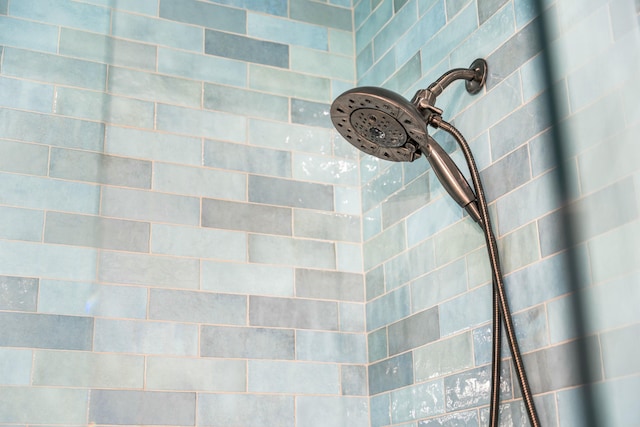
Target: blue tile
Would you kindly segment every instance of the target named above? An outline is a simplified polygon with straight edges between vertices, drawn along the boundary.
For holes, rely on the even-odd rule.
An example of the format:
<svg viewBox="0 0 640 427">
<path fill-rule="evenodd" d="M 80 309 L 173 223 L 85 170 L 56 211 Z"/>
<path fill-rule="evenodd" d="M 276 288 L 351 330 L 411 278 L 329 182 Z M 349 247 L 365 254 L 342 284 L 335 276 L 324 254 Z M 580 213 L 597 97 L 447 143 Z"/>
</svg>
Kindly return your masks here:
<svg viewBox="0 0 640 427">
<path fill-rule="evenodd" d="M 288 96 L 305 99 L 315 102 L 329 103 L 331 100 L 330 79 L 328 78 L 299 73 L 276 67 L 268 67 L 250 63 L 249 87 L 258 90 L 268 92 L 279 95 Z"/>
<path fill-rule="evenodd" d="M 369 427 L 368 410 L 367 398 L 325 396 L 301 396 L 296 398 L 296 419 L 300 425 L 304 425 L 310 427 L 320 427 L 328 425 L 339 427 Z"/>
<path fill-rule="evenodd" d="M 202 52 L 203 40 L 204 39 L 202 29 L 193 26 L 152 17 L 131 14 L 123 12 L 115 11 L 112 17 L 112 35 L 123 38 L 136 40 L 153 44 L 198 52 Z"/>
<path fill-rule="evenodd" d="M 390 392 L 385 394 L 381 394 L 377 396 L 370 397 L 370 404 L 371 408 L 370 413 L 371 427 L 380 427 L 388 425 L 391 423 L 391 415 Z M 360 2 L 363 3 L 369 3 L 367 2 Z"/>
<path fill-rule="evenodd" d="M 205 48 L 204 52 L 207 54 L 254 63 L 284 68 L 289 68 L 289 46 L 284 44 L 254 39 L 242 36 L 211 30 L 205 30 Z"/>
<path fill-rule="evenodd" d="M 443 1 L 438 1 L 434 7 L 433 7 L 425 14 L 402 36 L 397 35 L 391 40 L 396 40 L 394 56 L 399 64 L 404 63 L 412 57 L 424 46 L 424 51 L 429 55 L 424 57 L 425 62 L 429 58 L 441 58 L 435 51 L 431 51 L 428 47 L 438 45 L 430 41 L 437 38 L 448 44 L 453 45 L 455 39 L 461 37 L 460 34 L 464 34 L 464 26 L 457 26 L 461 23 L 455 21 L 447 26 L 444 25 L 446 20 L 444 10 Z M 448 26 L 456 28 L 455 35 L 450 34 L 454 40 L 447 39 L 441 35 L 441 32 L 447 31 Z M 389 36 L 381 32 L 376 37 L 374 41 L 376 44 L 376 51 L 378 51 L 377 44 L 382 36 Z M 405 14 L 410 13 L 416 13 L 410 8 L 404 8 Z M 376 59 L 381 56 L 380 52 L 376 52 Z M 451 33 L 450 29 L 447 33 Z"/>
<path fill-rule="evenodd" d="M 10 11 L 11 15 L 26 18 L 35 21 L 39 21 L 51 24 L 67 27 L 83 29 L 105 34 L 109 32 L 110 20 L 111 16 L 109 8 L 80 3 L 69 0 L 24 0 L 11 5 Z"/>
<path fill-rule="evenodd" d="M 338 270 L 343 271 L 357 273 L 362 273 L 362 247 L 360 244 L 356 244 L 337 242 L 336 247 L 337 264 L 336 266 Z"/>
<path fill-rule="evenodd" d="M 358 181 L 358 168 L 356 162 L 348 160 L 294 153 L 293 158 L 293 178 L 303 180 L 333 184 L 356 185 Z"/>
<path fill-rule="evenodd" d="M 437 306 L 432 308 L 412 315 L 388 326 L 389 344 L 389 354 L 394 355 L 405 351 L 414 349 L 425 344 L 438 340 L 440 337 L 439 319 Z"/>
<path fill-rule="evenodd" d="M 439 380 L 420 384 L 405 388 L 401 390 L 391 392 L 391 418 L 394 424 L 433 416 L 445 412 L 445 403 L 444 386 L 442 380 Z"/>
<path fill-rule="evenodd" d="M 20 240 L 38 242 L 42 241 L 42 233 L 44 221 L 44 215 L 42 211 L 7 207 L 0 207 L 0 238 L 11 240 Z"/>
<path fill-rule="evenodd" d="M 408 286 L 404 286 L 368 303 L 366 307 L 367 325 L 367 330 L 371 331 L 383 326 L 388 325 L 405 317 L 410 314 L 410 291 Z"/>
<path fill-rule="evenodd" d="M 288 427 L 294 427 L 294 396 L 261 394 L 213 394 L 199 393 L 198 398 L 197 420 L 199 424 L 212 426 L 219 425 L 223 426 L 238 425 L 251 425 L 257 427 L 279 426 Z"/>
<path fill-rule="evenodd" d="M 264 393 L 311 394 L 338 394 L 340 389 L 340 377 L 338 365 L 334 364 L 302 363 L 297 361 L 293 362 L 283 361 L 253 361 L 248 361 L 248 392 Z"/>
<path fill-rule="evenodd" d="M 164 0 L 160 3 L 159 16 L 168 20 L 182 22 L 229 32 L 239 32 L 243 33 L 246 26 L 246 11 L 239 9 L 226 7 L 214 4 L 190 0 Z"/>
<path fill-rule="evenodd" d="M 340 303 L 339 307 L 340 323 L 340 330 L 344 332 L 365 332 L 365 317 L 364 304 L 354 303 Z"/>
<path fill-rule="evenodd" d="M 367 396 L 366 383 L 367 380 L 366 375 L 366 365 L 341 365 L 341 379 L 342 395 L 349 396 Z"/>
<path fill-rule="evenodd" d="M 369 391 L 370 395 L 375 395 L 385 391 L 393 390 L 399 388 L 409 385 L 413 383 L 413 360 L 411 351 L 401 355 L 370 365 L 368 373 L 369 381 Z"/>
<path fill-rule="evenodd" d="M 53 101 L 53 87 L 48 85 L 39 84 L 23 80 L 0 77 L 0 106 L 19 109 L 29 110 L 46 113 L 51 112 L 51 108 Z"/>
<path fill-rule="evenodd" d="M 393 13 L 391 1 L 385 1 L 369 15 L 365 19 L 355 33 L 356 47 L 356 53 L 360 53 L 367 44 L 372 41 L 375 35 L 379 30 L 391 17 Z"/>
<path fill-rule="evenodd" d="M 330 106 L 327 104 L 307 101 L 294 98 L 291 101 L 291 121 L 294 123 L 312 126 L 319 126 L 331 128 L 328 118 Z"/>
<path fill-rule="evenodd" d="M 291 180 L 267 177 L 255 175 L 249 175 L 249 201 L 252 202 L 282 206 L 313 209 L 327 211 L 333 211 L 333 186 L 307 182 L 296 180 Z"/>
<path fill-rule="evenodd" d="M 366 271 L 388 260 L 404 251 L 407 248 L 405 224 L 402 221 L 386 230 L 364 244 L 363 250 L 364 260 L 364 267 Z"/>
<path fill-rule="evenodd" d="M 160 47 L 158 49 L 158 71 L 163 73 L 191 79 L 240 87 L 245 87 L 247 84 L 247 64 L 240 61 L 206 55 L 199 53 L 194 53 Z"/>
<path fill-rule="evenodd" d="M 332 138 L 330 129 L 316 128 L 312 128 L 305 126 L 296 126 L 286 123 L 282 123 L 253 119 L 249 119 L 249 142 L 253 145 L 291 151 L 300 151 L 308 153 L 325 154 L 331 154 L 332 146 Z"/>
<path fill-rule="evenodd" d="M 447 412 L 481 406 L 488 404 L 490 399 L 491 367 L 485 366 L 446 377 L 444 381 L 446 405 Z M 500 385 L 501 397 L 506 400 L 512 395 L 512 391 L 510 369 L 508 365 L 503 365 L 501 370 L 500 381 Z"/>
<path fill-rule="evenodd" d="M 294 360 L 295 356 L 294 329 L 282 329 L 214 326 L 202 325 L 200 339 L 200 357 L 228 358 Z M 221 346 L 221 341 L 226 344 Z"/>
<path fill-rule="evenodd" d="M 608 332 L 601 335 L 602 355 L 605 373 L 605 377 L 611 378 L 635 374 L 640 371 L 640 347 L 637 342 L 637 337 L 640 332 L 640 325 L 637 324 Z"/>
<path fill-rule="evenodd" d="M 4 29 L 0 34 L 0 45 L 9 46 L 47 52 L 56 53 L 57 49 L 58 27 L 53 25 L 49 25 L 0 15 L 0 26 Z"/>
<path fill-rule="evenodd" d="M 34 278 L 4 276 L 0 276 L 0 310 L 6 310 L 28 312 L 32 312 L 36 311 L 36 303 L 39 286 L 39 280 Z"/>
<path fill-rule="evenodd" d="M 363 302 L 363 278 L 361 274 L 355 274 L 332 271 L 327 271 L 307 269 L 296 269 L 295 274 L 296 292 L 296 296 L 306 298 L 335 300 L 357 302 Z"/>
<path fill-rule="evenodd" d="M 155 0 L 86 0 L 85 2 L 87 3 L 109 7 L 117 6 L 117 9 L 130 11 L 150 15 L 156 16 L 158 12 L 158 2 Z"/>
<path fill-rule="evenodd" d="M 0 388 L 0 399 L 3 403 L 3 410 L 0 414 L 0 421 L 10 423 L 33 424 L 57 424 L 80 425 L 86 422 L 87 412 L 88 390 L 65 388 L 31 387 L 27 386 L 22 387 L 16 386 Z"/>
<path fill-rule="evenodd" d="M 3 326 L 3 334 L 0 338 L 0 345 L 7 347 L 22 347 L 76 350 L 90 350 L 92 347 L 94 327 L 94 319 L 89 317 L 52 315 L 44 314 L 0 312 L 0 316 Z M 25 330 L 30 332 L 25 334 Z"/>
<path fill-rule="evenodd" d="M 49 54 L 5 47 L 4 51 L 2 68 L 3 74 L 45 82 L 79 87 L 96 90 L 104 90 L 106 83 L 106 65 L 97 63 Z"/>
<path fill-rule="evenodd" d="M 166 131 L 194 136 L 204 137 L 242 143 L 246 142 L 246 118 L 239 115 L 234 115 L 225 113 L 199 110 L 161 104 L 157 104 L 157 109 L 156 126 L 158 130 Z"/>
<path fill-rule="evenodd" d="M 283 298 L 256 296 L 250 296 L 249 305 L 249 321 L 251 325 L 256 326 L 277 327 L 331 331 L 338 331 L 338 311 L 337 302 L 294 298 Z"/>
<path fill-rule="evenodd" d="M 285 19 L 279 17 L 253 13 L 247 13 L 247 35 L 252 37 L 290 45 L 302 46 L 314 49 L 326 51 L 328 48 L 328 29 L 323 27 L 302 22 Z"/>
<path fill-rule="evenodd" d="M 201 258 L 211 258 L 220 260 L 239 261 L 246 261 L 247 247 L 247 233 L 232 231 L 167 225 L 152 224 L 152 235 L 151 252 L 157 254 Z"/>
<path fill-rule="evenodd" d="M 30 350 L 4 348 L 0 350 L 0 384 L 7 385 L 29 385 L 31 376 L 31 368 L 33 357 L 32 351 Z"/>
<path fill-rule="evenodd" d="M 474 366 L 473 350 L 475 347 L 472 343 L 471 334 L 469 332 L 446 339 L 435 342 L 414 350 L 414 366 L 416 381 L 420 381 L 429 380 L 444 376 Z"/>
<path fill-rule="evenodd" d="M 352 30 L 352 14 L 350 9 L 346 8 L 338 7 L 321 3 L 304 1 L 296 1 L 289 4 L 289 15 L 292 20 L 307 22 L 321 26 L 335 28 L 348 31 Z"/>
<path fill-rule="evenodd" d="M 385 358 L 388 356 L 388 347 L 387 328 L 381 328 L 374 332 L 368 334 L 367 337 L 368 360 L 370 364 L 371 363 Z"/>
<path fill-rule="evenodd" d="M 154 167 L 154 177 L 153 188 L 157 190 L 172 193 L 230 200 L 246 200 L 247 179 L 245 174 L 230 171 L 208 168 L 199 168 L 176 165 L 168 163 L 156 163 Z"/>
<path fill-rule="evenodd" d="M 409 238 L 408 245 L 413 246 L 421 242 L 439 232 L 462 218 L 463 211 L 447 194 L 431 202 L 407 218 L 407 231 Z"/>
<path fill-rule="evenodd" d="M 492 309 L 491 286 L 487 285 L 462 295 L 439 305 L 441 336 L 447 336 L 486 322 L 491 318 Z"/>
<path fill-rule="evenodd" d="M 401 166 L 393 165 L 373 180 L 364 185 L 362 191 L 362 198 L 363 210 L 366 212 L 382 202 L 402 187 L 402 170 Z"/>
<path fill-rule="evenodd" d="M 350 57 L 345 56 L 302 47 L 292 46 L 290 50 L 290 69 L 297 72 L 306 73 L 347 81 L 353 81 L 355 74 L 354 64 Z"/>
<path fill-rule="evenodd" d="M 200 391 L 209 392 L 246 392 L 246 362 L 242 360 L 222 360 L 195 358 L 148 357 L 146 372 L 146 385 L 149 389 L 158 390 Z"/>
<path fill-rule="evenodd" d="M 323 362 L 346 363 L 366 363 L 366 353 L 365 338 L 363 334 L 351 334 L 327 332 L 305 331 L 296 331 L 296 359 L 301 360 Z"/>
<path fill-rule="evenodd" d="M 61 281 L 42 279 L 39 290 L 38 311 L 44 313 L 74 315 L 90 315 L 103 317 L 132 318 L 145 319 L 147 314 L 147 290 L 141 287 L 119 286 L 99 285 L 94 283 Z"/>
<path fill-rule="evenodd" d="M 273 296 L 293 296 L 294 288 L 294 274 L 292 268 L 257 264 L 207 261 L 205 259 L 202 263 L 202 278 L 201 288 L 208 291 Z"/>
<path fill-rule="evenodd" d="M 152 289 L 149 294 L 149 303 L 148 318 L 156 320 L 169 320 L 185 322 L 206 323 L 213 324 L 242 325 L 246 324 L 247 300 L 246 296 L 219 294 L 207 292 L 182 291 L 158 289 Z"/>
<path fill-rule="evenodd" d="M 202 210 L 201 225 L 202 227 L 281 235 L 292 236 L 292 210 L 288 208 L 277 207 L 265 205 L 213 199 L 203 199 L 202 204 Z"/>
<path fill-rule="evenodd" d="M 442 302 L 467 291 L 467 276 L 464 272 L 466 268 L 464 258 L 438 269 L 433 269 L 427 274 L 415 280 L 411 285 L 412 311 L 414 312 L 435 306 Z"/>
<path fill-rule="evenodd" d="M 251 116 L 282 121 L 288 121 L 289 117 L 289 100 L 284 97 L 267 94 L 259 92 L 236 88 L 232 88 L 228 86 L 205 84 L 203 103 L 204 108 L 218 111 L 222 111 L 247 116 Z"/>
<path fill-rule="evenodd" d="M 224 4 L 234 6 L 252 11 L 263 12 L 266 14 L 281 16 L 287 16 L 288 10 L 288 4 L 287 0 L 270 0 L 266 2 L 262 0 L 216 0 L 216 3 Z"/>
</svg>

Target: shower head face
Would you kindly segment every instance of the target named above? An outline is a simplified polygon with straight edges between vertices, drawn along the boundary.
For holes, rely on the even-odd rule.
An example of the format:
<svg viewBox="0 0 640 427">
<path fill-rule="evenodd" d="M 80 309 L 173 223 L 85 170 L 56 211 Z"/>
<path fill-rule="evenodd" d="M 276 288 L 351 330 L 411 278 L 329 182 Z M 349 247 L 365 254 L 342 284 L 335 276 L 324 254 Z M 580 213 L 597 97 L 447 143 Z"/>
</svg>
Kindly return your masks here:
<svg viewBox="0 0 640 427">
<path fill-rule="evenodd" d="M 344 92 L 333 102 L 330 112 L 332 121 L 338 132 L 350 143 L 364 152 L 386 160 L 395 161 L 412 161 L 419 157 L 421 153 L 420 147 L 426 146 L 428 138 L 425 120 L 421 114 L 414 105 L 403 97 L 391 91 L 376 87 L 360 87 Z"/>
</svg>

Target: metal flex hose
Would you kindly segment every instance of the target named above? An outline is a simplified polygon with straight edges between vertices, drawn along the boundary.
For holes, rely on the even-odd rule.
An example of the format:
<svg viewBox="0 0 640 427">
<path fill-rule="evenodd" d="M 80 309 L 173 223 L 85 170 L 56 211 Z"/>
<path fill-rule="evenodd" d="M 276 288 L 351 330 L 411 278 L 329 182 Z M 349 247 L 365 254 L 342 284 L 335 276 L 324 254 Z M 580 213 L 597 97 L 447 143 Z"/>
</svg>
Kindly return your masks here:
<svg viewBox="0 0 640 427">
<path fill-rule="evenodd" d="M 428 122 L 434 126 L 438 127 L 452 135 L 461 148 L 469 169 L 478 200 L 479 208 L 484 225 L 486 242 L 492 268 L 494 288 L 494 310 L 495 312 L 495 298 L 497 297 L 505 329 L 524 403 L 530 423 L 532 427 L 541 427 L 533 400 L 516 337 L 512 319 L 506 296 L 499 260 L 497 245 L 490 221 L 486 200 L 477 167 L 469 146 L 462 134 L 451 124 L 443 120 L 441 116 L 435 114 Z M 495 353 L 496 348 L 495 344 L 500 338 L 500 328 L 495 325 L 496 316 L 494 312 L 494 331 L 493 336 Z M 497 415 L 498 405 L 496 400 L 495 407 L 490 408 Z M 501 357 L 498 349 L 497 357 L 494 353 L 494 362 Z"/>
</svg>

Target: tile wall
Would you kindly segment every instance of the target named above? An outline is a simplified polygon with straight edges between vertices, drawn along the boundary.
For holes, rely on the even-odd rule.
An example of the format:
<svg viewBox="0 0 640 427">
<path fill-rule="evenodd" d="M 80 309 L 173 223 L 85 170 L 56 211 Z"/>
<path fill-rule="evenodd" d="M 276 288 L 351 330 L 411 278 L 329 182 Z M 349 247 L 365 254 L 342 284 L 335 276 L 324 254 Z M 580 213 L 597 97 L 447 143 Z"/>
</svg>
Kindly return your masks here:
<svg viewBox="0 0 640 427">
<path fill-rule="evenodd" d="M 638 330 L 638 235 L 638 147 L 638 84 L 633 75 L 640 61 L 639 8 L 631 1 L 541 1 L 550 44 L 543 53 L 540 38 L 538 9 L 533 1 L 405 0 L 361 0 L 353 6 L 358 84 L 381 85 L 410 97 L 450 68 L 467 67 L 477 56 L 486 58 L 490 69 L 486 90 L 474 97 L 467 94 L 462 83 L 452 85 L 436 103 L 468 139 L 481 172 L 499 242 L 514 321 L 543 426 L 634 425 L 640 417 L 632 396 L 640 384 L 640 346 L 632 337 Z M 366 315 L 372 426 L 487 426 L 491 345 L 491 288 L 483 238 L 479 229 L 446 194 L 424 160 L 397 165 L 364 156 L 361 161 L 364 266 L 366 281 Z M 528 426 L 515 376 L 505 344 L 502 384 L 501 426 Z M 561 165 L 568 179 L 561 180 L 555 159 L 549 100 L 550 92 L 557 100 L 564 154 Z M 560 182 L 567 184 L 570 216 L 577 236 L 575 250 L 569 253 L 562 237 Z M 433 135 L 461 165 L 464 161 L 451 138 L 437 131 Z M 545 52 L 551 56 L 554 83 L 550 91 L 544 80 Z M 578 289 L 572 287 L 568 268 L 574 258 L 578 263 Z M 589 389 L 579 386 L 589 379 L 596 384 Z"/>
<path fill-rule="evenodd" d="M 124 0 L 5 0 L 0 1 L 0 334 L 0 425 L 50 425 L 369 426 L 361 242 L 361 220 L 357 152 L 335 139 L 325 114 L 333 95 L 355 84 L 351 2 L 268 1 Z"/>
</svg>

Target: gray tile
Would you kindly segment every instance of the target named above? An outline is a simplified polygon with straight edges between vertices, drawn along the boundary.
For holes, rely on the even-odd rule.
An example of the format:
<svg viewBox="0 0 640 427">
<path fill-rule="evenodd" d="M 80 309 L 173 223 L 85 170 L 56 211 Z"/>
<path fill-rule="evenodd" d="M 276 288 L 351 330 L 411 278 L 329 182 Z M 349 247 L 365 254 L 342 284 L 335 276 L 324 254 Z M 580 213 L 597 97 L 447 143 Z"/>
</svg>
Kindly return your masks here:
<svg viewBox="0 0 640 427">
<path fill-rule="evenodd" d="M 456 374 L 445 378 L 444 382 L 445 386 L 445 390 L 446 408 L 447 412 L 481 406 L 488 404 L 490 399 L 491 381 L 491 366 L 487 366 L 482 367 Z M 500 386 L 501 398 L 507 400 L 512 396 L 512 391 L 510 371 L 510 366 L 507 364 L 502 364 L 500 379 Z"/>
<path fill-rule="evenodd" d="M 195 289 L 199 287 L 200 264 L 198 260 L 193 259 L 162 256 L 158 256 L 100 251 L 98 279 L 102 281 L 114 283 L 148 285 L 158 287 L 165 287 Z"/>
<path fill-rule="evenodd" d="M 329 128 L 334 127 L 329 119 L 329 104 L 319 103 L 293 98 L 291 100 L 291 121 L 294 123 L 312 126 L 317 126 Z"/>
<path fill-rule="evenodd" d="M 151 162 L 106 155 L 81 151 L 53 148 L 51 152 L 50 167 L 49 173 L 51 177 L 90 182 L 138 188 L 151 188 Z"/>
<path fill-rule="evenodd" d="M 334 207 L 333 187 L 328 185 L 266 177 L 261 176 L 249 175 L 249 201 L 254 202 L 282 206 L 306 208 L 312 209 L 332 211 Z"/>
<path fill-rule="evenodd" d="M 363 396 L 367 396 L 367 372 L 366 365 L 341 365 L 341 391 L 342 395 Z"/>
<path fill-rule="evenodd" d="M 58 349 L 79 350 L 92 350 L 94 323 L 93 318 L 76 316 L 67 316 L 55 315 L 0 312 L 0 322 L 3 326 L 3 333 L 0 337 L 0 345 L 11 347 L 24 347 Z"/>
<path fill-rule="evenodd" d="M 531 179 L 529 155 L 528 148 L 524 146 L 501 159 L 480 173 L 488 204 L 489 203 Z"/>
<path fill-rule="evenodd" d="M 181 22 L 232 32 L 243 32 L 246 26 L 246 10 L 190 0 L 164 0 L 160 3 L 159 16 L 168 20 Z M 226 2 L 217 2 L 220 3 L 228 3 Z"/>
<path fill-rule="evenodd" d="M 473 361 L 472 340 L 469 332 L 467 332 L 453 337 L 435 342 L 414 350 L 414 366 L 416 381 L 422 381 L 437 378 L 466 368 L 470 368 L 474 365 Z"/>
<path fill-rule="evenodd" d="M 144 356 L 139 356 L 70 351 L 37 351 L 34 360 L 33 384 L 40 386 L 47 385 L 52 386 L 75 387 L 120 388 L 142 388 L 144 383 Z"/>
<path fill-rule="evenodd" d="M 205 30 L 205 53 L 211 55 L 219 56 L 238 60 L 283 68 L 288 68 L 289 64 L 289 45 L 254 39 L 242 36 L 211 30 Z"/>
<path fill-rule="evenodd" d="M 533 352 L 523 356 L 523 362 L 529 372 L 535 372 L 535 375 L 528 375 L 531 390 L 534 394 L 557 390 L 582 384 L 592 381 L 597 381 L 602 378 L 600 354 L 596 337 L 592 336 L 584 340 L 578 340 Z M 586 365 L 586 373 L 581 370 L 582 363 L 575 363 L 579 357 Z M 590 377 L 585 379 L 585 373 Z"/>
<path fill-rule="evenodd" d="M 440 338 L 440 332 L 438 310 L 437 306 L 430 309 L 420 312 L 388 326 L 389 342 L 389 352 L 391 356 L 420 346 L 436 340 Z"/>
<path fill-rule="evenodd" d="M 250 296 L 249 309 L 249 321 L 252 326 L 263 326 L 338 331 L 338 317 L 337 302 L 319 301 L 289 298 L 281 298 L 254 296 Z"/>
<path fill-rule="evenodd" d="M 204 165 L 222 169 L 232 170 L 264 175 L 279 177 L 292 177 L 291 153 L 286 151 L 257 147 L 248 145 L 206 140 L 204 147 Z"/>
<path fill-rule="evenodd" d="M 109 390 L 92 390 L 91 394 L 88 419 L 90 423 L 118 425 L 126 424 L 133 425 L 167 425 L 190 426 L 195 425 L 196 402 L 196 393 L 191 393 Z"/>
<path fill-rule="evenodd" d="M 248 203 L 236 202 L 206 198 L 202 200 L 202 226 L 207 227 L 228 229 L 270 234 L 274 234 L 292 236 L 292 212 L 291 208 L 287 208 Z"/>
<path fill-rule="evenodd" d="M 35 278 L 29 278 L 5 276 L 0 276 L 0 310 L 11 310 L 29 312 L 36 311 L 36 306 L 38 294 L 38 288 L 39 280 Z"/>
<path fill-rule="evenodd" d="M 149 223 L 113 219 L 93 216 L 69 214 L 54 212 L 47 212 L 45 226 L 44 241 L 48 243 L 54 243 L 137 252 L 149 252 L 150 227 Z"/>
<path fill-rule="evenodd" d="M 198 424 L 205 426 L 219 426 L 250 425 L 254 427 L 294 427 L 295 423 L 294 416 L 294 396 L 261 394 L 211 394 L 199 393 L 198 398 Z"/>
<path fill-rule="evenodd" d="M 327 299 L 345 301 L 363 302 L 364 290 L 363 278 L 361 274 L 330 271 L 303 269 L 296 269 L 295 274 L 295 286 L 296 296 L 305 298 L 320 299 Z"/>
<path fill-rule="evenodd" d="M 156 320 L 171 320 L 185 322 L 238 325 L 246 324 L 247 297 L 239 295 L 231 295 L 206 292 L 180 291 L 159 289 L 150 289 L 148 318 Z"/>
<path fill-rule="evenodd" d="M 254 328 L 240 327 L 208 326 L 201 326 L 200 349 L 200 356 L 205 357 L 237 358 L 254 359 L 270 359 L 293 360 L 295 356 L 294 331 L 285 329 Z"/>
<path fill-rule="evenodd" d="M 401 355 L 379 362 L 373 364 L 369 366 L 368 376 L 369 382 L 369 394 L 374 395 L 382 392 L 396 389 L 413 383 L 413 359 L 411 351 Z"/>
<path fill-rule="evenodd" d="M 297 237 L 304 237 L 315 238 L 325 240 L 332 240 L 352 242 L 357 243 L 361 243 L 360 222 L 360 216 L 332 213 L 320 212 L 309 210 L 295 209 L 293 218 L 294 234 Z"/>
</svg>

